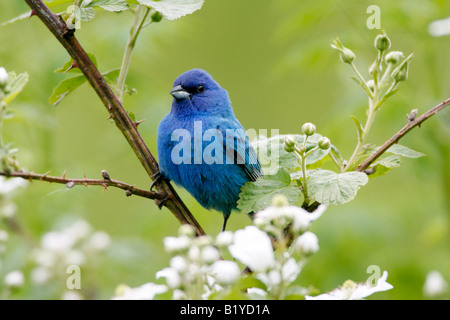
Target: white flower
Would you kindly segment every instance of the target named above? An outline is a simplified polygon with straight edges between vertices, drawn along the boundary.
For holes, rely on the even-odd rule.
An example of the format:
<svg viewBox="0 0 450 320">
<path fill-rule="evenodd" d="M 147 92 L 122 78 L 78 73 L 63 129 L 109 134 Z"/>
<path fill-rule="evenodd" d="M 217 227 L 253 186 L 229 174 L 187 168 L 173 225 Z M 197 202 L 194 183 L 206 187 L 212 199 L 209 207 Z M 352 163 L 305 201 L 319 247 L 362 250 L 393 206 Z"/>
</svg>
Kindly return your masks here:
<svg viewBox="0 0 450 320">
<path fill-rule="evenodd" d="M 392 285 L 386 282 L 388 274 L 385 270 L 382 275 L 378 280 L 376 285 L 374 287 L 370 282 L 362 283 L 356 283 L 350 280 L 348 280 L 340 287 L 328 293 L 312 297 L 313 296 L 305 296 L 305 300 L 359 300 L 367 297 L 377 292 L 386 291 L 392 289 L 393 287 Z"/>
<path fill-rule="evenodd" d="M 178 237 L 165 237 L 163 241 L 164 243 L 165 250 L 169 253 L 181 251 L 188 249 L 191 243 L 191 239 L 189 237 L 185 236 L 182 236 Z"/>
<path fill-rule="evenodd" d="M 9 79 L 9 77 L 8 73 L 4 67 L 0 67 L 0 87 L 1 87 L 5 86 Z"/>
<path fill-rule="evenodd" d="M 283 264 L 282 269 L 282 277 L 283 281 L 289 282 L 289 283 L 294 281 L 298 276 L 301 270 L 300 266 L 298 264 L 294 258 L 290 258 Z"/>
<path fill-rule="evenodd" d="M 428 27 L 428 30 L 429 34 L 435 37 L 438 37 L 450 34 L 450 17 L 440 20 L 436 20 L 430 23 Z"/>
<path fill-rule="evenodd" d="M 86 247 L 95 251 L 100 251 L 104 250 L 108 248 L 111 242 L 111 238 L 110 237 L 106 232 L 102 231 L 98 231 L 94 233 L 93 233 L 89 240 Z"/>
<path fill-rule="evenodd" d="M 220 257 L 219 251 L 214 247 L 212 246 L 207 246 L 202 249 L 201 254 L 203 262 L 210 264 L 218 260 Z"/>
<path fill-rule="evenodd" d="M 75 243 L 75 239 L 67 234 L 60 232 L 52 231 L 47 233 L 42 237 L 41 242 L 41 248 L 57 252 L 64 252 L 70 250 Z"/>
<path fill-rule="evenodd" d="M 299 237 L 297 239 L 294 244 L 295 248 L 302 254 L 306 256 L 312 255 L 312 254 L 316 253 L 319 249 L 318 239 L 316 235 L 310 231 L 306 231 Z"/>
<path fill-rule="evenodd" d="M 0 230 L 0 243 L 4 242 L 8 242 L 7 241 L 9 237 L 8 233 L 4 230 Z"/>
<path fill-rule="evenodd" d="M 292 231 L 300 233 L 306 231 L 314 220 L 318 219 L 326 209 L 326 206 L 320 205 L 315 211 L 311 213 L 307 211 L 302 208 L 294 206 L 270 206 L 263 210 L 255 214 L 255 219 L 254 221 L 256 225 L 263 229 L 265 225 L 270 224 L 274 224 L 281 227 L 285 227 L 288 223 L 292 222 Z"/>
<path fill-rule="evenodd" d="M 83 300 L 83 298 L 79 292 L 71 290 L 73 291 L 68 291 L 64 292 L 61 298 L 61 300 Z"/>
<path fill-rule="evenodd" d="M 166 279 L 166 282 L 169 287 L 174 289 L 179 287 L 181 283 L 181 279 L 180 276 L 176 270 L 172 268 L 164 268 L 156 273 L 156 277 L 157 279 L 164 278 Z"/>
<path fill-rule="evenodd" d="M 187 270 L 187 264 L 185 259 L 181 256 L 174 256 L 170 261 L 170 267 L 178 271 L 179 272 L 183 272 Z"/>
<path fill-rule="evenodd" d="M 22 187 L 24 187 L 28 185 L 28 181 L 21 178 L 12 178 L 6 179 L 5 177 L 1 176 L 0 177 L 0 194 L 4 195 L 12 192 L 16 189 Z"/>
<path fill-rule="evenodd" d="M 5 285 L 12 288 L 17 288 L 23 286 L 25 280 L 22 272 L 18 270 L 16 270 L 9 273 L 5 276 L 4 281 Z"/>
<path fill-rule="evenodd" d="M 227 260 L 216 261 L 211 267 L 211 273 L 219 283 L 226 285 L 231 284 L 238 280 L 240 275 L 240 271 L 239 267 L 235 262 Z"/>
<path fill-rule="evenodd" d="M 254 226 L 248 226 L 244 229 L 242 229 L 235 232 L 233 245 L 229 246 L 229 250 L 232 256 L 250 268 L 253 272 L 263 272 L 273 267 L 275 263 L 275 260 L 271 241 L 268 235 Z"/>
<path fill-rule="evenodd" d="M 123 285 L 119 286 L 116 290 L 116 296 L 111 299 L 116 300 L 150 300 L 154 299 L 155 295 L 167 292 L 167 288 L 165 285 L 161 285 L 152 283 L 147 283 L 139 287 L 131 288 Z"/>
<path fill-rule="evenodd" d="M 227 247 L 233 243 L 233 232 L 229 231 L 223 231 L 218 234 L 216 238 L 216 245 L 219 247 Z"/>
<path fill-rule="evenodd" d="M 427 276 L 426 279 L 423 289 L 423 292 L 425 296 L 429 298 L 433 298 L 440 297 L 446 294 L 448 290 L 448 285 L 447 283 L 441 274 L 437 271 L 430 271 Z"/>
<path fill-rule="evenodd" d="M 34 283 L 39 284 L 43 284 L 49 281 L 50 278 L 51 280 L 52 275 L 49 269 L 45 267 L 41 266 L 37 266 L 39 267 L 34 268 L 31 273 L 31 278 Z"/>
</svg>

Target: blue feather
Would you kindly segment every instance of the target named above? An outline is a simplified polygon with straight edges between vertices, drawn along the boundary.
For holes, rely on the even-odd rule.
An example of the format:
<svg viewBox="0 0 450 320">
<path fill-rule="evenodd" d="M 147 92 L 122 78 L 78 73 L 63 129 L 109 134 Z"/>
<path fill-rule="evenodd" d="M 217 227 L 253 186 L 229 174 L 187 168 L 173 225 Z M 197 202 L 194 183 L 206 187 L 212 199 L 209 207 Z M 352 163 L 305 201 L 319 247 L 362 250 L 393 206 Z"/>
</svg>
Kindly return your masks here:
<svg viewBox="0 0 450 320">
<path fill-rule="evenodd" d="M 208 73 L 200 69 L 193 69 L 182 74 L 175 81 L 171 93 L 174 97 L 171 110 L 161 121 L 158 128 L 158 153 L 160 173 L 162 177 L 171 180 L 185 188 L 202 206 L 208 209 L 214 209 L 224 214 L 224 228 L 227 219 L 233 210 L 237 208 L 237 202 L 242 185 L 249 181 L 254 181 L 263 174 L 255 151 L 250 144 L 248 137 L 243 127 L 235 117 L 228 94 Z"/>
</svg>

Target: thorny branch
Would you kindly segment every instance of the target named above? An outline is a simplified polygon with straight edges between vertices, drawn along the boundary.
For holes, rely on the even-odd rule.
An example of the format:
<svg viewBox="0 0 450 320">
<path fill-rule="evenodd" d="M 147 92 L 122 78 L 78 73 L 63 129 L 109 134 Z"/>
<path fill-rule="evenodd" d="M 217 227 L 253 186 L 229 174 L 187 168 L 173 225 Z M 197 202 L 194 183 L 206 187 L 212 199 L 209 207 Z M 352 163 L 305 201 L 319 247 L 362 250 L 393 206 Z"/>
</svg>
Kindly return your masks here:
<svg viewBox="0 0 450 320">
<path fill-rule="evenodd" d="M 122 105 L 82 47 L 74 35 L 75 29 L 68 29 L 64 20 L 59 16 L 50 11 L 48 7 L 44 4 L 42 0 L 25 0 L 32 10 L 33 14 L 39 17 L 39 18 L 53 34 L 57 40 L 61 43 L 85 76 L 99 97 L 118 128 L 125 137 L 149 176 L 153 179 L 158 171 L 158 164 L 139 133 L 137 129 L 137 123 L 131 120 L 128 114 Z M 163 180 L 155 186 L 159 192 L 165 195 L 164 200 L 160 200 L 156 204 L 166 206 L 182 224 L 189 224 L 193 226 L 198 235 L 205 235 L 204 231 L 190 212 L 168 181 Z"/>
<path fill-rule="evenodd" d="M 100 186 L 107 190 L 110 187 L 118 188 L 126 191 L 127 196 L 135 195 L 150 199 L 156 199 L 160 200 L 164 199 L 165 195 L 157 192 L 137 188 L 134 186 L 118 180 L 112 179 L 105 175 L 103 179 L 89 179 L 85 177 L 80 179 L 65 178 L 65 172 L 61 177 L 53 176 L 46 174 L 38 174 L 30 172 L 18 171 L 12 172 L 0 172 L 0 175 L 8 177 L 19 177 L 30 181 L 35 180 L 44 181 L 52 183 L 65 184 L 69 189 L 76 185 L 82 185 L 87 186 L 91 185 L 96 186 Z"/>
<path fill-rule="evenodd" d="M 420 126 L 423 122 L 443 109 L 449 105 L 450 105 L 450 97 L 426 112 L 420 116 L 416 118 L 413 117 L 408 119 L 408 123 L 381 146 L 381 147 L 362 163 L 357 167 L 355 171 L 364 171 L 377 159 L 393 145 L 396 143 L 405 135 L 411 130 L 417 126 L 421 127 Z"/>
</svg>

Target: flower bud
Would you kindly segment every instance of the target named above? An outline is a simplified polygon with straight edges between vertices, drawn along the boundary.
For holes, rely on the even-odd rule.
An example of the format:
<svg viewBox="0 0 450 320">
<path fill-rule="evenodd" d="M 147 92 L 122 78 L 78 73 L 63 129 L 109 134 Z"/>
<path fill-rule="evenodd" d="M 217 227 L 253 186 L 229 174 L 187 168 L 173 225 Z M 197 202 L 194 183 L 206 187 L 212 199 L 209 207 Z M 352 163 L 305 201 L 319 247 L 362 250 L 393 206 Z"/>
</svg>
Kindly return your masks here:
<svg viewBox="0 0 450 320">
<path fill-rule="evenodd" d="M 345 63 L 350 63 L 355 59 L 355 55 L 350 49 L 346 48 L 344 48 L 341 52 L 340 57 L 341 61 Z"/>
<path fill-rule="evenodd" d="M 295 243 L 295 248 L 296 248 L 298 252 L 306 256 L 309 256 L 315 253 L 319 250 L 318 238 L 315 234 L 309 231 L 305 231 L 299 238 L 298 237 Z"/>
<path fill-rule="evenodd" d="M 18 270 L 16 270 L 7 274 L 4 279 L 4 282 L 7 287 L 13 288 L 17 288 L 22 287 L 25 281 L 24 276 L 22 272 Z"/>
<path fill-rule="evenodd" d="M 330 148 L 331 147 L 331 143 L 329 139 L 327 137 L 323 137 L 319 140 L 318 144 L 319 148 L 323 150 L 326 150 Z"/>
<path fill-rule="evenodd" d="M 335 39 L 337 40 L 333 40 L 332 48 L 333 48 L 339 51 L 340 53 L 340 58 L 342 62 L 347 63 L 351 63 L 355 58 L 356 57 L 354 53 L 349 49 L 343 46 L 339 40 L 340 39 Z"/>
<path fill-rule="evenodd" d="M 1 67 L 0 68 L 0 88 L 2 88 L 6 85 L 9 80 L 9 76 L 5 68 Z"/>
<path fill-rule="evenodd" d="M 194 238 L 196 234 L 194 229 L 191 225 L 187 224 L 184 224 L 180 226 L 178 230 L 178 234 L 181 236 L 186 236 L 190 238 Z"/>
<path fill-rule="evenodd" d="M 296 144 L 296 142 L 293 136 L 289 135 L 285 137 L 284 145 L 284 149 L 288 152 L 293 152 Z"/>
<path fill-rule="evenodd" d="M 302 129 L 302 131 L 305 135 L 310 136 L 314 134 L 316 130 L 316 128 L 314 124 L 308 122 L 308 123 L 303 124 Z"/>
<path fill-rule="evenodd" d="M 389 64 L 397 64 L 401 58 L 404 58 L 404 54 L 402 52 L 398 51 L 392 51 L 387 54 L 386 54 L 385 58 L 385 62 Z"/>
<path fill-rule="evenodd" d="M 163 16 L 160 12 L 157 11 L 153 13 L 151 17 L 152 22 L 160 22 L 162 20 Z"/>
<path fill-rule="evenodd" d="M 390 48 L 391 44 L 392 43 L 384 31 L 383 34 L 378 35 L 376 36 L 374 44 L 376 49 L 377 49 L 380 51 L 388 50 Z"/>
<path fill-rule="evenodd" d="M 396 69 L 395 68 L 391 74 L 391 76 L 394 80 L 395 82 L 399 82 L 407 80 L 408 76 L 409 64 L 413 55 L 411 53 Z"/>
</svg>

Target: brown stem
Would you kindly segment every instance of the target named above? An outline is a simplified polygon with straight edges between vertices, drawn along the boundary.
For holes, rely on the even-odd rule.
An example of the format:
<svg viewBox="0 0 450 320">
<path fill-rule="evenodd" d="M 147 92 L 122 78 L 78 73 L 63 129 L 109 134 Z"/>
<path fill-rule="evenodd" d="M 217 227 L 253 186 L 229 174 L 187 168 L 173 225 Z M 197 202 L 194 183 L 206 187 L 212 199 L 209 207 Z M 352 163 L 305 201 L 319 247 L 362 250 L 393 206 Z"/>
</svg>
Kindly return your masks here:
<svg viewBox="0 0 450 320">
<path fill-rule="evenodd" d="M 44 181 L 52 183 L 65 184 L 69 188 L 70 188 L 76 185 L 82 185 L 87 186 L 91 185 L 104 187 L 106 189 L 110 187 L 118 188 L 126 191 L 127 196 L 135 195 L 149 199 L 153 199 L 162 200 L 166 195 L 157 192 L 136 188 L 132 185 L 113 179 L 88 179 L 85 177 L 81 179 L 74 179 L 66 178 L 64 173 L 61 177 L 54 176 L 50 176 L 47 174 L 38 174 L 30 172 L 16 171 L 14 172 L 0 172 L 0 175 L 8 177 L 19 177 L 28 180 L 35 180 Z"/>
<path fill-rule="evenodd" d="M 68 29 L 66 24 L 62 18 L 50 11 L 48 7 L 40 0 L 24 0 L 63 46 L 77 64 L 99 97 L 118 128 L 125 137 L 149 176 L 152 177 L 159 171 L 158 165 L 152 154 L 137 130 L 137 124 L 131 120 L 127 113 L 113 92 L 86 53 L 74 35 L 75 30 Z M 158 191 L 166 196 L 163 204 L 169 209 L 182 224 L 191 224 L 199 235 L 205 234 L 201 227 L 172 187 L 169 182 L 163 180 L 156 185 Z"/>
<path fill-rule="evenodd" d="M 359 165 L 355 171 L 363 171 L 366 169 L 377 159 L 393 145 L 396 143 L 405 135 L 411 130 L 417 126 L 421 127 L 420 126 L 423 122 L 443 109 L 449 105 L 450 105 L 450 97 L 439 104 L 415 119 L 409 119 L 407 124 L 399 131 L 395 134 L 388 140 L 375 152 L 362 163 Z"/>
</svg>

